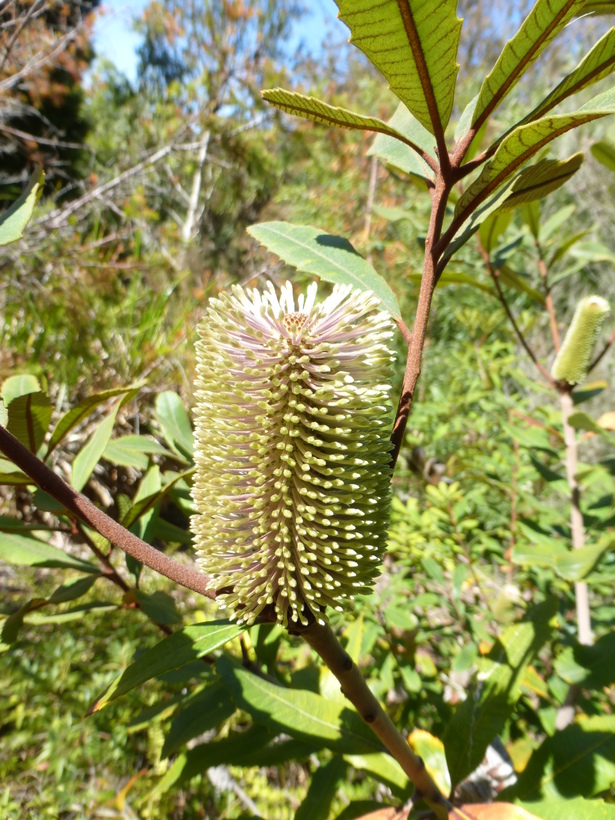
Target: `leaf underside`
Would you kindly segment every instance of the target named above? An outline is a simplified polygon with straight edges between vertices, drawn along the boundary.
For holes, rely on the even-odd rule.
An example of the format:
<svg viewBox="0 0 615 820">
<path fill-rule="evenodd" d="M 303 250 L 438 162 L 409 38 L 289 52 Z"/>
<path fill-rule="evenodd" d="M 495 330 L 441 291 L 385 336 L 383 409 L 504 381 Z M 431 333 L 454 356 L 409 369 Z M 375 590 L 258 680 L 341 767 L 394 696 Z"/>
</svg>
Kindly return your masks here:
<svg viewBox="0 0 615 820">
<path fill-rule="evenodd" d="M 339 10 L 339 17 L 351 30 L 350 41 L 359 48 L 388 81 L 391 89 L 423 126 L 433 134 L 443 133 L 449 120 L 453 104 L 456 79 L 459 67 L 456 58 L 462 22 L 456 15 L 456 0 L 377 0 L 368 4 L 360 0 L 336 0 Z"/>
</svg>

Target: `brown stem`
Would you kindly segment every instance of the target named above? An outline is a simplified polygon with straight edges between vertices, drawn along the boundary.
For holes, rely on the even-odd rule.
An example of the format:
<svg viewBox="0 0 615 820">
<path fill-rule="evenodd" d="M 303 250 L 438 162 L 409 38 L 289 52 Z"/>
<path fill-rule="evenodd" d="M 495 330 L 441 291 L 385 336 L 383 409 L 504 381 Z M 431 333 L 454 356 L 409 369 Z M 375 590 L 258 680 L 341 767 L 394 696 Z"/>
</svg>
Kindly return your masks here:
<svg viewBox="0 0 615 820">
<path fill-rule="evenodd" d="M 394 468 L 403 442 L 406 426 L 421 368 L 422 356 L 433 294 L 437 281 L 436 274 L 438 258 L 436 247 L 442 227 L 450 185 L 443 175 L 439 175 L 432 193 L 432 206 L 430 223 L 426 239 L 423 271 L 415 320 L 409 345 L 403 385 L 391 438 L 393 449 L 391 459 L 392 467 Z"/>
<path fill-rule="evenodd" d="M 4 428 L 0 426 L 0 450 L 44 491 L 55 499 L 78 519 L 98 532 L 112 543 L 137 560 L 162 575 L 189 589 L 212 599 L 216 598 L 216 592 L 208 588 L 209 578 L 198 570 L 181 564 L 148 544 L 123 527 L 99 509 L 84 496 L 69 486 Z"/>
<path fill-rule="evenodd" d="M 589 367 L 587 373 L 591 372 L 598 364 L 606 354 L 609 350 L 615 341 L 615 332 L 614 330 L 600 353 L 594 358 Z"/>
<path fill-rule="evenodd" d="M 445 820 L 452 806 L 439 789 L 429 774 L 422 759 L 414 753 L 407 742 L 395 726 L 369 688 L 358 667 L 344 650 L 329 626 L 315 622 L 298 632 L 318 654 L 340 683 L 343 694 L 352 702 L 362 719 L 368 724 L 390 753 L 399 763 L 408 777 L 415 787 L 414 800 L 424 799 L 434 812 L 438 820 Z"/>
<path fill-rule="evenodd" d="M 480 250 L 497 292 L 499 300 L 502 305 L 519 341 L 536 367 L 551 386 L 555 386 L 556 382 L 548 371 L 539 361 L 532 350 L 520 329 L 508 304 L 501 287 L 499 280 L 499 271 L 492 266 L 488 253 L 480 245 Z"/>
<path fill-rule="evenodd" d="M 83 523 L 79 521 L 76 526 L 80 536 L 102 565 L 106 567 L 107 571 L 104 575 L 125 592 L 129 591 L 129 586 L 121 577 L 111 562 L 108 556 L 103 553 L 94 542 L 85 529 Z"/>
</svg>

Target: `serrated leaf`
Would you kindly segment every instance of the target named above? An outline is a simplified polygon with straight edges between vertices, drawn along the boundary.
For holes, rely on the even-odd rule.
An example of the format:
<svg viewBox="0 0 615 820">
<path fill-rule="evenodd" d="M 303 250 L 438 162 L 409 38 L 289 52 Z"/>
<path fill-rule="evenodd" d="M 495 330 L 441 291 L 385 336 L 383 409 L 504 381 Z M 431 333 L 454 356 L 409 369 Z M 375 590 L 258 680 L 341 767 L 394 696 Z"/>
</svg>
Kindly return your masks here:
<svg viewBox="0 0 615 820">
<path fill-rule="evenodd" d="M 155 413 L 167 442 L 174 448 L 179 447 L 182 452 L 192 457 L 194 450 L 194 441 L 192 428 L 188 413 L 180 396 L 173 391 L 167 390 L 158 395 L 155 402 Z"/>
<path fill-rule="evenodd" d="M 433 181 L 434 173 L 414 147 L 409 147 L 408 142 L 431 155 L 435 156 L 435 145 L 434 138 L 408 110 L 401 102 L 388 124 L 408 140 L 403 142 L 384 133 L 379 133 L 367 153 L 368 156 L 376 156 L 386 164 L 407 174 L 414 174 Z"/>
<path fill-rule="evenodd" d="M 494 156 L 486 163 L 477 179 L 471 184 L 458 201 L 455 210 L 455 219 L 472 211 L 499 188 L 536 153 L 550 142 L 570 130 L 605 116 L 612 112 L 605 110 L 586 110 L 584 106 L 578 113 L 548 116 L 517 128 L 502 140 Z M 601 100 L 597 105 L 605 101 Z"/>
<path fill-rule="evenodd" d="M 41 387 L 39 381 L 35 376 L 28 374 L 21 374 L 6 378 L 2 383 L 1 395 L 7 407 L 15 398 L 31 393 L 41 392 Z"/>
<path fill-rule="evenodd" d="M 133 391 L 138 388 L 134 385 L 131 386 L 111 389 L 94 394 L 85 398 L 68 411 L 60 418 L 53 431 L 49 443 L 48 456 L 71 430 L 86 418 L 99 406 L 111 398 Z"/>
<path fill-rule="evenodd" d="M 119 407 L 117 403 L 107 417 L 103 419 L 86 443 L 73 460 L 71 482 L 73 488 L 79 492 L 86 484 L 99 461 L 111 437 Z"/>
<path fill-rule="evenodd" d="M 333 283 L 349 284 L 362 290 L 371 290 L 396 320 L 400 319 L 401 315 L 397 298 L 386 282 L 346 239 L 328 234 L 314 227 L 293 225 L 285 222 L 270 222 L 248 227 L 249 234 L 284 261 L 301 271 L 311 273 Z"/>
<path fill-rule="evenodd" d="M 398 129 L 394 121 L 395 116 L 387 123 L 380 119 L 355 113 L 346 109 L 330 105 L 314 97 L 284 90 L 280 88 L 261 91 L 264 100 L 287 113 L 295 115 L 315 122 L 348 129 L 369 131 L 386 135 L 396 143 L 402 142 L 414 156 L 422 147 L 420 142 L 404 130 Z M 428 171 L 429 167 L 423 163 Z M 432 147 L 430 153 L 434 152 Z"/>
<path fill-rule="evenodd" d="M 522 76 L 557 34 L 584 4 L 586 0 L 538 0 L 513 38 L 507 42 L 494 67 L 484 80 L 480 90 L 472 121 L 473 127 L 478 128 L 493 112 Z"/>
<path fill-rule="evenodd" d="M 565 648 L 557 657 L 554 663 L 554 668 L 558 675 L 570 685 L 577 685 L 586 689 L 600 689 L 615 683 L 615 632 L 610 632 L 600 637 L 592 646 L 577 644 Z"/>
<path fill-rule="evenodd" d="M 108 703 L 120 697 L 149 680 L 186 665 L 219 648 L 242 633 L 246 627 L 227 621 L 215 621 L 188 626 L 182 628 L 139 656 L 91 705 L 88 714 L 101 710 Z"/>
<path fill-rule="evenodd" d="M 354 710 L 342 704 L 332 702 L 308 690 L 295 690 L 273 684 L 234 664 L 229 658 L 222 656 L 217 660 L 216 667 L 222 681 L 232 693 L 237 705 L 251 714 L 254 720 L 263 724 L 276 731 L 287 732 L 297 739 L 317 744 L 341 754 L 366 753 L 382 750 L 377 738 Z"/>
<path fill-rule="evenodd" d="M 532 166 L 523 170 L 517 177 L 508 196 L 501 207 L 505 209 L 511 209 L 535 200 L 542 199 L 569 181 L 582 165 L 584 158 L 583 152 L 578 152 L 566 160 L 544 159 Z"/>
<path fill-rule="evenodd" d="M 20 239 L 26 226 L 31 218 L 34 207 L 44 183 L 44 171 L 40 168 L 36 168 L 32 174 L 23 193 L 4 214 L 0 215 L 0 246 L 7 245 Z"/>
<path fill-rule="evenodd" d="M 366 4 L 360 0 L 336 0 L 339 10 L 339 18 L 349 27 L 351 34 L 350 42 L 357 46 L 388 81 L 391 89 L 423 126 L 433 134 L 443 133 L 449 120 L 454 100 L 456 76 L 459 68 L 456 59 L 462 21 L 456 15 L 456 0 L 433 0 L 427 3 L 422 0 L 383 0 L 376 4 Z"/>
<path fill-rule="evenodd" d="M 605 140 L 592 143 L 590 150 L 595 159 L 610 170 L 615 171 L 615 145 Z"/>
<path fill-rule="evenodd" d="M 525 670 L 551 634 L 553 617 L 557 611 L 558 605 L 556 598 L 548 600 L 529 609 L 522 621 L 506 629 L 486 658 L 478 660 L 478 676 L 465 701 L 458 707 L 446 728 L 443 738 L 451 780 L 454 784 L 458 783 L 480 763 L 488 746 L 503 728 L 521 694 L 521 683 Z"/>
<path fill-rule="evenodd" d="M 501 795 L 503 799 L 519 798 L 525 801 L 537 800 L 541 798 L 556 797 L 568 799 L 579 796 L 587 798 L 608 790 L 615 778 L 615 715 L 580 717 L 571 725 L 547 738 L 532 755 L 525 769 L 519 776 L 517 783 L 503 791 Z"/>
<path fill-rule="evenodd" d="M 43 442 L 50 422 L 52 411 L 52 405 L 47 395 L 41 391 L 20 396 L 12 400 L 8 407 L 8 422 L 7 429 L 26 447 L 33 453 L 36 453 Z"/>
<path fill-rule="evenodd" d="M 62 550 L 33 537 L 21 535 L 14 533 L 0 532 L 0 560 L 10 564 L 28 566 L 58 568 L 71 568 L 90 573 L 99 573 L 99 568 L 92 563 L 75 558 Z"/>
<path fill-rule="evenodd" d="M 524 123 L 542 116 L 552 109 L 565 99 L 570 96 L 611 74 L 615 69 L 615 28 L 611 28 L 595 45 L 574 70 L 562 80 L 554 90 L 526 117 L 521 121 Z M 585 11 L 587 5 L 581 10 Z"/>
</svg>

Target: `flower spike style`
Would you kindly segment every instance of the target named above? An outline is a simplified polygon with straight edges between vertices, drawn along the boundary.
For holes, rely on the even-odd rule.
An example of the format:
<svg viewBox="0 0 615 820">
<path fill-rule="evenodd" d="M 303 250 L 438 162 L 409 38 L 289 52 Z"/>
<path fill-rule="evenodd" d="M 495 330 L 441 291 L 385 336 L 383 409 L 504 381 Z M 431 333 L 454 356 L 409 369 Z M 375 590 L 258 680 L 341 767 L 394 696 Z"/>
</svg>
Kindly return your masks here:
<svg viewBox="0 0 615 820">
<path fill-rule="evenodd" d="M 284 626 L 309 623 L 310 614 L 322 623 L 327 605 L 339 610 L 357 594 L 369 592 L 384 550 L 389 516 L 392 406 L 389 398 L 392 354 L 388 344 L 394 332 L 391 317 L 379 309 L 379 301 L 372 293 L 337 284 L 327 299 L 316 304 L 316 282 L 295 302 L 289 281 L 278 296 L 270 284 L 264 293 L 237 287 L 210 302 L 205 319 L 200 323 L 197 350 L 195 479 L 192 492 L 198 514 L 191 519 L 199 560 L 223 606 L 233 611 L 231 617 L 251 624 L 266 606 Z"/>
</svg>

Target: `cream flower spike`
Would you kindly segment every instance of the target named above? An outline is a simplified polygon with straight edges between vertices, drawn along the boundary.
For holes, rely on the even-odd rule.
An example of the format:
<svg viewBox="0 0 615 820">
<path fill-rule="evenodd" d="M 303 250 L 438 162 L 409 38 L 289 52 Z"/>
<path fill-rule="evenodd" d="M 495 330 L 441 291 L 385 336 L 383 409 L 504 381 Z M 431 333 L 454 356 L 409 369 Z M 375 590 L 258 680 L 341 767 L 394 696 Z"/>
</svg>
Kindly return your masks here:
<svg viewBox="0 0 615 820">
<path fill-rule="evenodd" d="M 192 493 L 198 514 L 191 519 L 199 559 L 223 605 L 232 611 L 231 617 L 251 624 L 267 606 L 281 624 L 308 623 L 311 616 L 323 622 L 327 605 L 339 610 L 358 593 L 369 592 L 384 550 L 389 516 L 392 407 L 390 400 L 393 322 L 372 293 L 337 285 L 329 297 L 318 304 L 316 282 L 296 302 L 289 281 L 278 295 L 270 284 L 264 292 L 236 287 L 212 301 L 200 326 L 197 350 L 195 478 Z"/>
</svg>

